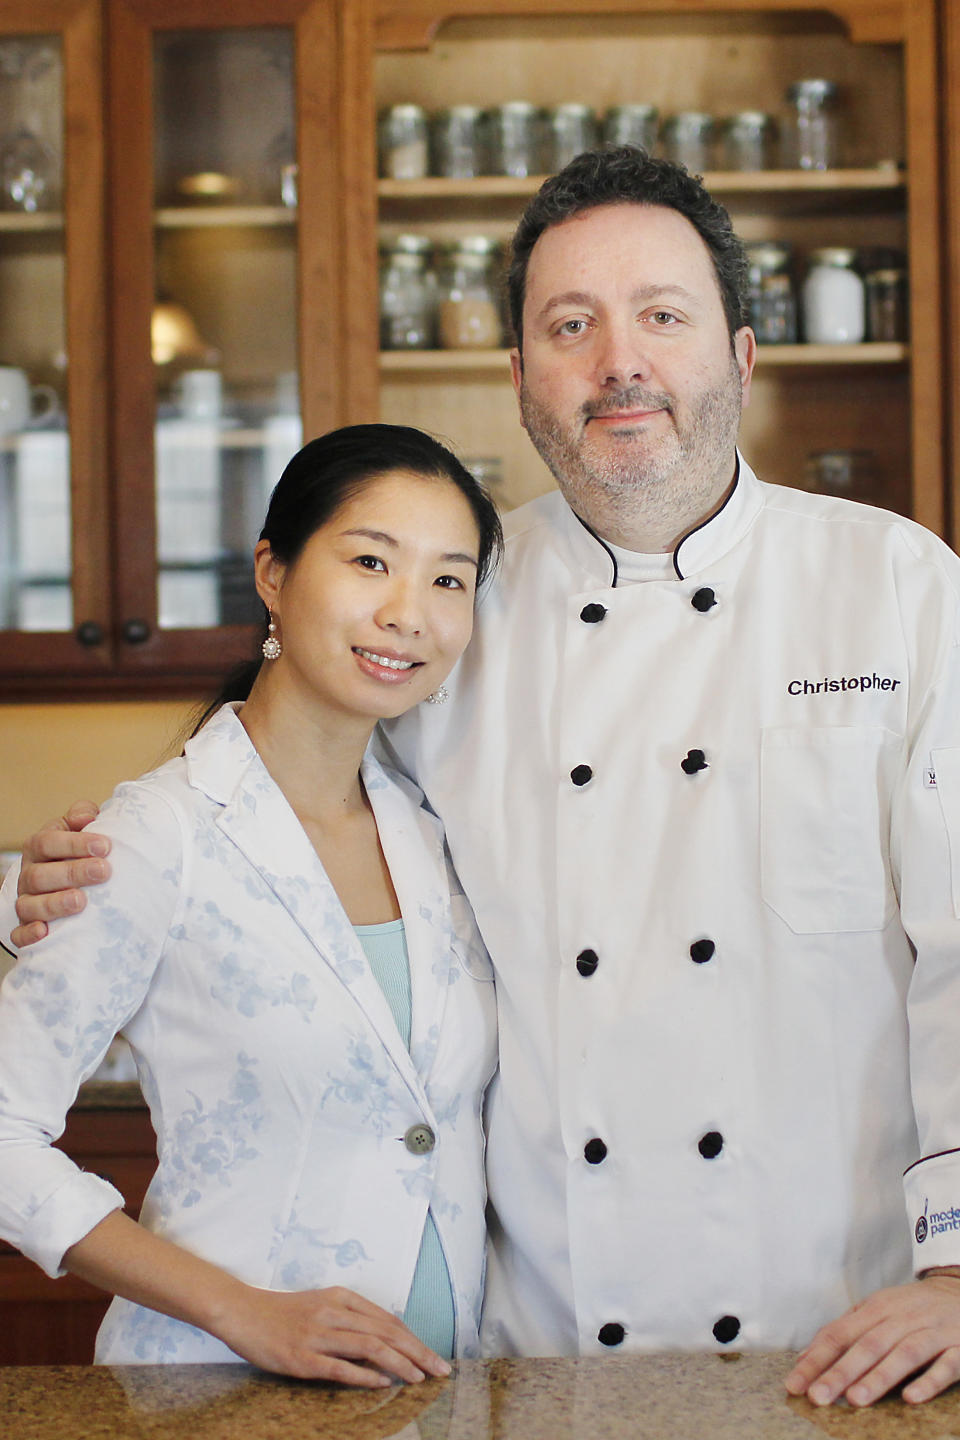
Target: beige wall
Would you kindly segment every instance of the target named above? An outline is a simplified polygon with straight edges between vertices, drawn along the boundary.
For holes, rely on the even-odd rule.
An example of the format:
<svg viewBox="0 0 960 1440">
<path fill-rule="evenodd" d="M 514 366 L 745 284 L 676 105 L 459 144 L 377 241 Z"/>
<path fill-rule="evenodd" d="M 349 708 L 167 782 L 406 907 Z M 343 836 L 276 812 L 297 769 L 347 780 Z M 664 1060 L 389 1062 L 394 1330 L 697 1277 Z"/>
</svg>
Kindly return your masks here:
<svg viewBox="0 0 960 1440">
<path fill-rule="evenodd" d="M 61 812 L 75 799 L 104 800 L 120 780 L 134 777 L 180 751 L 183 728 L 196 708 L 195 702 L 168 701 L 71 704 L 0 705 L 0 850 L 15 850 L 38 825 Z"/>
</svg>

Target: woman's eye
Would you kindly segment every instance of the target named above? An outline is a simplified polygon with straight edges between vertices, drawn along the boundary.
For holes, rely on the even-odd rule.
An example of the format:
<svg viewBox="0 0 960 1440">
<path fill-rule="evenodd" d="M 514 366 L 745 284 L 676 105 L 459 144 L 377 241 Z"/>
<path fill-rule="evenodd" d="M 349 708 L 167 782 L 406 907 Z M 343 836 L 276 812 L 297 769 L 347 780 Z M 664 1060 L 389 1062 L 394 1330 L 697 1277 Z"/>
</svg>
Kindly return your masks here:
<svg viewBox="0 0 960 1440">
<path fill-rule="evenodd" d="M 451 575 L 441 575 L 434 583 L 443 588 L 458 589 L 465 589 L 463 582 L 458 577 Z"/>
<path fill-rule="evenodd" d="M 386 566 L 380 557 L 372 555 L 362 555 L 355 557 L 354 563 L 369 570 L 385 570 Z"/>
<path fill-rule="evenodd" d="M 677 318 L 672 312 L 664 311 L 653 312 L 651 318 L 659 325 L 671 325 L 677 322 Z"/>
</svg>

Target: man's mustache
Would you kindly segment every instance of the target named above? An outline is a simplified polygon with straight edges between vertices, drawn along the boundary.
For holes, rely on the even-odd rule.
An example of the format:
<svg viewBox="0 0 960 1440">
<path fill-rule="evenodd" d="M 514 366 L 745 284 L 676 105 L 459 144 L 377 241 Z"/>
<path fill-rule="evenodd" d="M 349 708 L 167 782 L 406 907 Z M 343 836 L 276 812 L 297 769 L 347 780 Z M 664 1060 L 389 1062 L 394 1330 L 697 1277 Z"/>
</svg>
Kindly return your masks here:
<svg viewBox="0 0 960 1440">
<path fill-rule="evenodd" d="M 597 399 L 585 402 L 580 412 L 584 420 L 621 411 L 644 410 L 664 410 L 671 414 L 673 413 L 672 397 L 664 393 L 648 392 L 641 387 L 628 387 L 621 390 L 607 393 Z"/>
</svg>

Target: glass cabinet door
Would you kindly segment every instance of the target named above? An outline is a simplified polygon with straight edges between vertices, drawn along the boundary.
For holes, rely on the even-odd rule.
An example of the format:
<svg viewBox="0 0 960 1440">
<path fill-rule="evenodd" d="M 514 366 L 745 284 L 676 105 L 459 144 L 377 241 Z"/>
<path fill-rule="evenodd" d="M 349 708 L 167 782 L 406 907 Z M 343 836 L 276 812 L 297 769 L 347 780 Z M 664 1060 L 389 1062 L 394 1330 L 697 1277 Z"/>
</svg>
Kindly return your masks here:
<svg viewBox="0 0 960 1440">
<path fill-rule="evenodd" d="M 118 529 L 119 662 L 122 668 L 210 674 L 251 649 L 264 612 L 253 587 L 252 555 L 272 488 L 303 437 L 300 399 L 314 346 L 303 344 L 300 332 L 321 272 L 333 271 L 335 219 L 317 178 L 332 161 L 322 142 L 308 143 L 306 131 L 317 119 L 317 105 L 305 106 L 301 80 L 307 57 L 326 51 L 328 94 L 320 83 L 320 111 L 333 106 L 334 46 L 332 3 L 148 3 L 118 0 L 112 17 L 113 67 L 114 344 L 117 358 L 115 419 Z M 319 222 L 307 238 L 298 153 L 307 157 L 304 181 L 321 199 Z M 319 423 L 334 424 L 332 408 Z"/>
<path fill-rule="evenodd" d="M 102 157 L 97 7 L 39 3 L 5 5 L 0 20 L 0 318 L 0 659 L 15 672 L 11 688 L 45 667 L 80 673 L 104 668 L 109 659 L 108 588 L 105 561 L 104 330 L 102 308 Z"/>
</svg>

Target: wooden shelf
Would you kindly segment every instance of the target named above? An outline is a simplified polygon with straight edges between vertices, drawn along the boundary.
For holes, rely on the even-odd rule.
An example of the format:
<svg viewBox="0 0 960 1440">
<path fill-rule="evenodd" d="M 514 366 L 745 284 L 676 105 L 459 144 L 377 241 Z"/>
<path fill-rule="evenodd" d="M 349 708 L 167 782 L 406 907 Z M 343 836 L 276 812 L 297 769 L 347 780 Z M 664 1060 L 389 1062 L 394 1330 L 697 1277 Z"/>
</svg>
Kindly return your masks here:
<svg viewBox="0 0 960 1440">
<path fill-rule="evenodd" d="M 856 345 L 821 345 L 805 344 L 758 347 L 758 363 L 761 367 L 894 366 L 905 364 L 909 358 L 909 347 L 904 343 L 872 342 Z M 388 351 L 380 353 L 380 366 L 383 372 L 484 371 L 503 372 L 509 369 L 509 350 L 452 350 Z"/>
<path fill-rule="evenodd" d="M 155 211 L 154 220 L 156 227 L 162 229 L 225 228 L 229 227 L 238 228 L 293 227 L 297 220 L 297 208 L 285 206 L 255 205 L 219 205 L 206 207 L 191 206 L 161 207 Z"/>
<path fill-rule="evenodd" d="M 737 193 L 752 194 L 893 191 L 905 188 L 906 172 L 892 164 L 883 164 L 876 167 L 819 171 L 782 170 L 708 172 L 704 178 L 708 189 L 715 193 L 726 194 Z M 536 193 L 547 177 L 541 175 L 533 177 L 483 176 L 471 179 L 452 179 L 433 177 L 411 180 L 380 179 L 376 187 L 380 199 L 414 199 L 529 197 Z"/>
<path fill-rule="evenodd" d="M 64 230 L 63 213 L 51 211 L 49 212 L 0 212 L 0 233 L 46 232 L 51 233 Z"/>
</svg>

